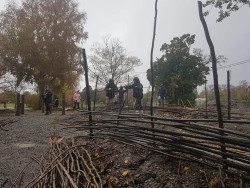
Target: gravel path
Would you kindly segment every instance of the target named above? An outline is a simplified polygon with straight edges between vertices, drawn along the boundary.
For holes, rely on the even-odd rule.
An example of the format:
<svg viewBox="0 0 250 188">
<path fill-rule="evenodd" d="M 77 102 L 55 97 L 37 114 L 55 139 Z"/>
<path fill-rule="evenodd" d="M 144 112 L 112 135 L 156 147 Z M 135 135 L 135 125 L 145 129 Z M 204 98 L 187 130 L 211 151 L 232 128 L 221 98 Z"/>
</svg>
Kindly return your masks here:
<svg viewBox="0 0 250 188">
<path fill-rule="evenodd" d="M 57 135 L 70 137 L 77 134 L 74 129 L 62 129 L 66 126 L 57 125 L 56 122 L 65 118 L 69 118 L 73 112 L 68 112 L 68 115 L 63 116 L 58 113 L 53 113 L 47 116 L 41 113 L 27 112 L 26 114 L 18 117 L 13 116 L 7 117 L 0 117 L 0 120 L 7 119 L 13 119 L 17 120 L 17 121 L 4 127 L 7 131 L 0 129 L 0 187 L 8 179 L 8 183 L 4 187 L 9 187 L 10 178 L 14 182 L 18 176 L 25 166 L 28 167 L 24 170 L 25 174 L 23 178 L 24 182 L 22 184 L 23 186 L 29 182 L 33 179 L 33 174 L 38 167 L 38 165 L 34 163 L 28 164 L 32 161 L 30 157 L 35 156 L 39 159 L 49 146 L 49 141 L 50 135 Z"/>
</svg>

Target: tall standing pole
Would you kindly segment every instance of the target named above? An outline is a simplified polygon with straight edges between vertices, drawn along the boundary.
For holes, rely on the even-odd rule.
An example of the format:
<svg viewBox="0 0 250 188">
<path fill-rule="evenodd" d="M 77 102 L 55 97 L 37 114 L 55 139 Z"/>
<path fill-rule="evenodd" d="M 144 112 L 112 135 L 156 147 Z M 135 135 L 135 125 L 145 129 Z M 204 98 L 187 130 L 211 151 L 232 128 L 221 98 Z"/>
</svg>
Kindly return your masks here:
<svg viewBox="0 0 250 188">
<path fill-rule="evenodd" d="M 203 15 L 202 6 L 202 2 L 200 1 L 198 1 L 199 14 L 204 30 L 206 38 L 207 41 L 210 49 L 210 52 L 212 60 L 212 66 L 214 82 L 214 88 L 216 100 L 217 109 L 219 125 L 219 128 L 223 129 L 224 128 L 223 123 L 223 119 L 221 109 L 220 95 L 219 90 L 218 79 L 217 68 L 216 57 L 215 53 L 214 46 L 210 37 L 209 31 L 205 20 Z M 221 140 L 220 139 L 221 143 L 222 158 L 226 160 L 227 159 L 226 155 L 223 154 L 226 153 L 226 149 L 224 140 L 222 138 Z M 219 132 L 221 136 L 224 136 L 224 132 L 223 130 L 219 130 L 221 131 Z M 222 168 L 227 169 L 227 167 L 225 164 Z"/>
<path fill-rule="evenodd" d="M 98 82 L 99 76 L 97 76 L 96 81 L 95 89 L 94 100 L 94 104 L 93 111 L 95 111 L 96 99 L 97 86 Z"/>
<path fill-rule="evenodd" d="M 227 74 L 227 84 L 228 98 L 228 120 L 232 119 L 231 118 L 231 100 L 230 85 L 230 72 L 228 69 Z"/>
<path fill-rule="evenodd" d="M 207 100 L 207 89 L 206 85 L 207 81 L 205 76 L 205 94 L 206 102 L 205 100 L 206 105 L 205 103 L 206 107 L 205 105 L 206 113 L 206 118 L 208 118 L 208 111 L 207 107 L 208 109 Z"/>
<path fill-rule="evenodd" d="M 127 97 L 126 95 L 127 99 L 127 107 L 129 104 L 129 90 L 127 90 Z M 128 76 L 128 87 L 129 85 L 129 74 Z"/>
<path fill-rule="evenodd" d="M 62 93 L 62 115 L 65 115 L 66 99 L 65 101 L 65 93 Z"/>
<path fill-rule="evenodd" d="M 87 101 L 88 106 L 89 120 L 89 125 L 92 126 L 92 118 L 91 107 L 90 92 L 89 87 L 88 72 L 88 68 L 87 63 L 86 52 L 84 48 L 83 50 L 83 63 L 85 74 L 86 89 Z M 93 136 L 93 130 L 91 127 L 90 132 L 90 136 Z"/>
<path fill-rule="evenodd" d="M 158 0 L 156 0 L 155 3 L 155 14 L 154 21 L 153 36 L 151 50 L 150 63 L 151 71 L 151 75 L 152 91 L 151 95 L 150 110 L 150 115 L 153 116 L 153 106 L 154 90 L 155 85 L 154 82 L 154 75 L 153 60 L 154 43 L 155 41 L 156 28 L 157 16 L 157 6 Z M 152 121 L 151 125 L 153 129 L 154 127 L 154 123 Z"/>
</svg>

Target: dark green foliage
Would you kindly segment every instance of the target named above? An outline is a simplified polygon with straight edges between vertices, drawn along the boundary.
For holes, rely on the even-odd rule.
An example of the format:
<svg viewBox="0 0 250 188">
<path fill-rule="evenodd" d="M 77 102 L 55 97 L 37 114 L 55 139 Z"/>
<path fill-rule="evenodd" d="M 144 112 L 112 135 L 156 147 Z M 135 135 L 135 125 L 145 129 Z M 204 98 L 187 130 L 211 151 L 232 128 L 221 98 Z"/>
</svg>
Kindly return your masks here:
<svg viewBox="0 0 250 188">
<path fill-rule="evenodd" d="M 250 0 L 207 0 L 205 4 L 202 6 L 207 7 L 211 7 L 211 6 L 219 9 L 219 19 L 218 17 L 217 21 L 220 22 L 227 17 L 229 17 L 232 12 L 237 11 L 243 6 L 246 5 L 249 7 L 250 7 Z M 205 16 L 209 14 L 209 11 L 206 11 L 204 14 Z"/>
<path fill-rule="evenodd" d="M 209 69 L 204 61 L 204 59 L 201 54 L 194 53 L 195 55 L 190 53 L 190 46 L 194 43 L 195 39 L 195 35 L 186 34 L 180 37 L 174 37 L 169 44 L 164 43 L 160 49 L 163 53 L 162 57 L 153 63 L 155 74 L 155 83 L 158 88 L 160 84 L 164 84 L 167 89 L 167 99 L 169 103 L 176 103 L 180 98 L 184 101 L 194 101 L 196 94 L 195 90 L 197 86 L 201 85 L 205 83 L 205 75 L 208 75 Z M 150 82 L 151 73 L 150 69 L 147 72 L 147 77 Z"/>
</svg>

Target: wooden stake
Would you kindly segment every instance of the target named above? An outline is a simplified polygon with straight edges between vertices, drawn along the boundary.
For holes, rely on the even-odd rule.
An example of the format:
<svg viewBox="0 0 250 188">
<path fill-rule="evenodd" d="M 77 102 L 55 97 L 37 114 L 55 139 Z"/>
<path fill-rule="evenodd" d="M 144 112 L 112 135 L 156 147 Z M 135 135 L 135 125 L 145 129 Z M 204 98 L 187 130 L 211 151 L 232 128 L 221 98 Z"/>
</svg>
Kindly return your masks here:
<svg viewBox="0 0 250 188">
<path fill-rule="evenodd" d="M 86 52 L 84 48 L 83 50 L 83 63 L 85 74 L 86 91 L 87 99 L 88 108 L 89 118 L 89 125 L 92 126 L 92 116 L 91 107 L 90 92 L 89 87 L 88 72 L 88 68 L 87 63 Z M 90 132 L 90 136 L 93 136 L 93 130 L 91 127 Z"/>
<path fill-rule="evenodd" d="M 127 90 L 127 97 L 126 95 L 127 99 L 127 107 L 129 104 L 129 90 Z M 129 85 L 129 74 L 128 76 L 128 87 Z"/>
<path fill-rule="evenodd" d="M 231 100 L 230 87 L 230 72 L 228 69 L 227 74 L 227 85 L 228 99 L 228 120 L 232 119 L 231 118 L 231 106 L 230 108 L 231 104 Z"/>
<path fill-rule="evenodd" d="M 200 1 L 198 1 L 199 13 L 200 19 L 202 23 L 207 41 L 210 49 L 210 52 L 212 60 L 212 66 L 214 82 L 214 88 L 216 100 L 218 117 L 219 125 L 219 127 L 223 129 L 224 128 L 223 123 L 223 119 L 221 110 L 221 106 L 219 88 L 218 81 L 217 66 L 216 57 L 215 53 L 214 46 L 210 37 L 209 31 L 205 20 L 203 16 L 202 6 L 202 2 Z M 226 148 L 223 146 L 221 146 L 221 150 L 224 154 L 226 152 Z M 224 136 L 224 133 L 221 129 L 220 134 L 220 135 Z M 224 155 L 222 155 L 223 160 L 228 158 Z M 227 169 L 227 167 L 225 164 L 222 168 Z M 225 141 L 221 140 L 221 144 L 224 144 L 224 142 Z"/>
<path fill-rule="evenodd" d="M 150 109 L 150 113 L 152 117 L 153 115 L 153 106 L 154 90 L 154 86 L 155 88 L 154 81 L 154 74 L 153 59 L 154 44 L 155 40 L 156 29 L 157 13 L 157 6 L 158 0 L 156 0 L 155 3 L 155 14 L 154 21 L 153 36 L 151 50 L 150 63 L 151 71 L 151 75 L 152 91 L 151 96 Z M 154 126 L 153 119 L 151 125 L 153 129 L 154 127 Z"/>
<path fill-rule="evenodd" d="M 208 118 L 208 112 L 207 109 L 208 111 L 207 106 L 208 108 L 207 101 L 207 90 L 206 85 L 207 81 L 205 77 L 205 90 L 206 104 L 206 118 Z"/>
<path fill-rule="evenodd" d="M 63 93 L 62 96 L 62 115 L 65 115 L 65 105 L 66 107 L 65 98 L 65 93 Z"/>
<path fill-rule="evenodd" d="M 94 104 L 93 111 L 95 111 L 96 97 L 97 87 L 99 76 L 97 76 L 95 88 L 94 100 Z"/>
</svg>

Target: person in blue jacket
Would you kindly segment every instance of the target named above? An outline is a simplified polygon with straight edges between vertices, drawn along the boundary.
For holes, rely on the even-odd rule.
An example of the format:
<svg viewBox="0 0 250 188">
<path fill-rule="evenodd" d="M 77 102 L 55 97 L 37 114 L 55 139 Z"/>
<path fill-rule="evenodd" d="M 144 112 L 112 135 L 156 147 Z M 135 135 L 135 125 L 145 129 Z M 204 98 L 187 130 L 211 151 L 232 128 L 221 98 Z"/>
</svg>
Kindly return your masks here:
<svg viewBox="0 0 250 188">
<path fill-rule="evenodd" d="M 164 84 L 161 84 L 159 89 L 158 92 L 158 96 L 159 106 L 163 105 L 164 104 L 164 100 L 167 94 L 167 90 L 166 89 L 163 85 Z"/>
</svg>

